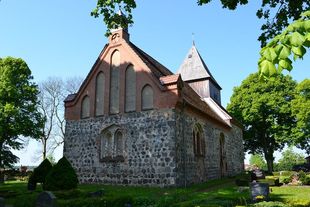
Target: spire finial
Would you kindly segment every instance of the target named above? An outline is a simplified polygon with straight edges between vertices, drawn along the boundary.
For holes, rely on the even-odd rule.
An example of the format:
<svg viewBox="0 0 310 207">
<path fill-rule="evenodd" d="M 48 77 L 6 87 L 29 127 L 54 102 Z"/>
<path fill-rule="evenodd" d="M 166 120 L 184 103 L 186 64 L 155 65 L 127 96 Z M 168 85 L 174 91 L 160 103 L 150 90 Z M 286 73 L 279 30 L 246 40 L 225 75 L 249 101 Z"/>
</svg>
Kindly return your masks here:
<svg viewBox="0 0 310 207">
<path fill-rule="evenodd" d="M 195 39 L 195 33 L 192 32 L 192 45 L 195 46 L 195 42 L 194 37 Z"/>
</svg>

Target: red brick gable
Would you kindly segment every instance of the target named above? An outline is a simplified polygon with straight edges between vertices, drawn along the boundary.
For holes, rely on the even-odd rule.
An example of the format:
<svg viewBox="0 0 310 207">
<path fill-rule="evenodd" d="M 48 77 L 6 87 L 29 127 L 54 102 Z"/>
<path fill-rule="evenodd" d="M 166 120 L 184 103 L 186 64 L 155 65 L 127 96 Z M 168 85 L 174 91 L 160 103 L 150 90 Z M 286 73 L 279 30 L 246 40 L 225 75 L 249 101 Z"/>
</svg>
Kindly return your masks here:
<svg viewBox="0 0 310 207">
<path fill-rule="evenodd" d="M 90 104 L 90 117 L 95 117 L 95 91 L 96 77 L 101 71 L 105 75 L 104 94 L 104 114 L 105 116 L 109 115 L 110 83 L 111 56 L 115 50 L 119 51 L 121 57 L 120 70 L 120 74 L 119 113 L 121 114 L 125 113 L 125 72 L 128 66 L 132 65 L 136 74 L 136 112 L 142 111 L 141 102 L 141 91 L 145 85 L 150 85 L 154 92 L 154 109 L 171 108 L 179 108 L 184 102 L 189 107 L 194 109 L 212 121 L 225 126 L 230 126 L 216 114 L 187 83 L 184 82 L 179 74 L 174 74 L 168 69 L 142 50 L 129 41 L 129 35 L 122 30 L 120 30 L 113 33 L 109 38 L 110 42 L 106 44 L 77 93 L 69 95 L 65 101 L 65 116 L 66 120 L 77 120 L 81 119 L 81 108 L 82 100 L 85 96 L 89 96 Z"/>
</svg>

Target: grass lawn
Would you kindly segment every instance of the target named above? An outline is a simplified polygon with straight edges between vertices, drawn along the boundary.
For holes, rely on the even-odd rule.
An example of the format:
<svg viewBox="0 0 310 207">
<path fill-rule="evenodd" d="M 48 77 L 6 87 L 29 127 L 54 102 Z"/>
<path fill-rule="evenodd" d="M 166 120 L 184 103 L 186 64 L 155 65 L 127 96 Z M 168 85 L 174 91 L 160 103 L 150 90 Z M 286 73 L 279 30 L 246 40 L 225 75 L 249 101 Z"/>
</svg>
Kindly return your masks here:
<svg viewBox="0 0 310 207">
<path fill-rule="evenodd" d="M 52 192 L 56 195 L 59 207 L 69 206 L 80 207 L 78 206 L 89 207 L 94 207 L 98 206 L 107 207 L 124 207 L 124 203 L 131 203 L 133 207 L 137 206 L 150 207 L 171 207 L 175 206 L 186 207 L 216 207 L 245 206 L 249 205 L 250 201 L 249 192 L 247 187 L 240 188 L 235 185 L 233 177 L 228 179 L 210 181 L 206 183 L 192 186 L 187 188 L 159 188 L 137 187 L 114 186 L 98 185 L 79 185 L 77 189 L 68 191 L 58 191 Z M 15 205 L 13 207 L 30 207 L 34 206 L 37 195 L 42 191 L 41 186 L 37 186 L 37 190 L 33 192 L 27 192 L 27 183 L 17 182 L 9 182 L 0 186 L 0 197 L 5 197 L 7 204 Z M 310 206 L 310 187 L 271 187 L 272 191 L 270 195 L 272 201 L 278 201 L 295 206 L 303 207 Z M 105 195 L 95 198 L 90 196 L 89 193 L 103 189 Z"/>
</svg>

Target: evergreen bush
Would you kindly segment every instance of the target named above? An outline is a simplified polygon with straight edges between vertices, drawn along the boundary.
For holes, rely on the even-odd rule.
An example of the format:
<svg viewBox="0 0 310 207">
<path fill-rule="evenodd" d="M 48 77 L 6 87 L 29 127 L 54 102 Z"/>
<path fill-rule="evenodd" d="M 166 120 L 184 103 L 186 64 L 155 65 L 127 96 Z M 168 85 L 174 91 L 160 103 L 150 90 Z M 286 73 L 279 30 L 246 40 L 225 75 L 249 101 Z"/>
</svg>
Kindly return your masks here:
<svg viewBox="0 0 310 207">
<path fill-rule="evenodd" d="M 58 162 L 52 169 L 48 175 L 47 176 L 44 183 L 43 188 L 45 190 L 53 190 L 51 191 L 60 190 L 67 190 L 76 188 L 78 183 L 78 179 L 76 174 L 74 170 L 68 160 L 64 157 L 63 156 Z"/>
<path fill-rule="evenodd" d="M 52 166 L 49 160 L 47 159 L 46 159 L 42 161 L 40 165 L 36 168 L 34 170 L 33 174 L 34 178 L 33 178 L 36 183 L 44 183 L 46 177 L 49 172 L 51 171 L 52 167 Z"/>
<path fill-rule="evenodd" d="M 36 190 L 36 185 L 37 185 L 34 175 L 34 173 L 33 173 L 29 176 L 28 183 L 27 187 L 29 191 L 32 191 Z"/>
</svg>

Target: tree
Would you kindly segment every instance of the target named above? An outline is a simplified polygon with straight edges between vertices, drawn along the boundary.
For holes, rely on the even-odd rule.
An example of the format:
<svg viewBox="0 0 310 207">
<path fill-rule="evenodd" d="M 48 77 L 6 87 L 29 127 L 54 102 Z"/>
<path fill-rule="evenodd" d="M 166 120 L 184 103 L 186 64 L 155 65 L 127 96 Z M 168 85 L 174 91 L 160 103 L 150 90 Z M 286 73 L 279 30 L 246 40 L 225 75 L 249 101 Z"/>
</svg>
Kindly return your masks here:
<svg viewBox="0 0 310 207">
<path fill-rule="evenodd" d="M 305 159 L 303 155 L 300 153 L 298 153 L 294 152 L 292 148 L 289 148 L 283 152 L 282 155 L 281 159 L 279 159 L 278 164 L 278 170 L 282 171 L 284 170 L 288 171 L 292 170 L 293 166 L 296 165 L 305 163 Z"/>
<path fill-rule="evenodd" d="M 254 165 L 261 169 L 267 168 L 266 167 L 266 162 L 265 162 L 263 157 L 259 154 L 252 154 L 249 161 L 250 163 L 250 165 Z"/>
<path fill-rule="evenodd" d="M 296 97 L 292 102 L 292 110 L 293 114 L 296 118 L 297 122 L 297 126 L 293 129 L 294 139 L 292 144 L 294 144 L 307 151 L 308 154 L 310 154 L 310 79 L 305 79 L 297 85 L 296 90 Z"/>
<path fill-rule="evenodd" d="M 294 90 L 297 83 L 289 76 L 280 75 L 279 78 L 265 82 L 259 80 L 257 72 L 246 78 L 239 87 L 235 87 L 229 104 L 226 109 L 245 126 L 244 138 L 244 147 L 252 154 L 263 154 L 267 164 L 268 172 L 271 173 L 273 169 L 273 163 L 274 159 L 273 155 L 274 151 L 282 149 L 287 142 L 291 139 L 291 132 L 295 125 L 295 120 L 291 112 L 291 102 L 294 97 Z"/>
<path fill-rule="evenodd" d="M 258 39 L 261 42 L 262 46 L 265 46 L 267 41 L 277 35 L 288 25 L 290 21 L 298 19 L 301 13 L 310 9 L 310 2 L 307 0 L 262 0 L 261 8 L 258 9 L 256 14 L 259 19 L 265 19 L 265 23 L 261 27 L 262 33 Z M 104 21 L 107 26 L 109 34 L 110 29 L 115 29 L 119 27 L 127 28 L 129 24 L 133 24 L 132 9 L 136 8 L 136 0 L 97 0 L 97 5 L 95 9 L 90 14 L 95 17 L 103 16 Z M 244 5 L 248 4 L 248 0 L 221 0 L 223 8 L 227 8 L 231 10 L 235 10 L 239 5 Z M 213 0 L 198 0 L 197 3 L 201 6 L 209 3 Z M 116 13 L 120 10 L 125 11 L 128 15 L 119 15 Z"/>
<path fill-rule="evenodd" d="M 32 82 L 33 78 L 30 70 L 27 65 L 22 59 L 18 58 L 7 57 L 7 58 L 0 59 L 0 168 L 8 167 L 12 167 L 12 165 L 18 161 L 18 157 L 11 152 L 11 149 L 20 150 L 23 146 L 23 141 L 22 137 L 29 137 L 37 139 L 42 135 L 40 129 L 44 123 L 42 117 L 38 110 L 38 101 L 37 97 L 38 93 L 38 89 L 36 84 Z"/>
<path fill-rule="evenodd" d="M 64 106 L 63 102 L 67 95 L 76 92 L 79 88 L 81 84 L 82 79 L 78 77 L 68 78 L 65 82 L 61 78 L 55 77 L 50 77 L 45 81 L 41 82 L 39 85 L 40 92 L 39 97 L 39 108 L 41 113 L 45 120 L 44 125 L 41 130 L 42 130 L 42 136 L 40 137 L 40 141 L 42 145 L 42 156 L 44 160 L 49 152 L 53 152 L 58 146 L 62 144 L 65 132 Z"/>
<path fill-rule="evenodd" d="M 293 69 L 292 65 L 291 54 L 294 60 L 298 59 L 302 59 L 306 52 L 306 48 L 310 48 L 310 10 L 304 13 L 303 13 L 301 18 L 289 25 L 283 32 L 272 39 L 265 47 L 261 49 L 260 54 L 261 56 L 258 64 L 260 76 L 264 78 L 268 78 L 276 75 L 282 72 L 283 69 L 290 71 Z"/>
</svg>

